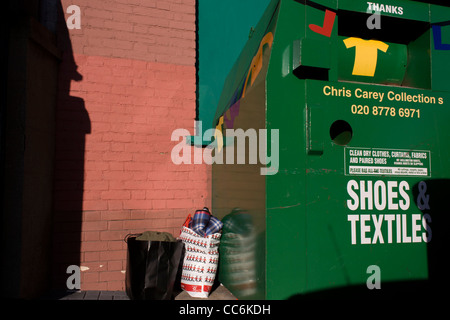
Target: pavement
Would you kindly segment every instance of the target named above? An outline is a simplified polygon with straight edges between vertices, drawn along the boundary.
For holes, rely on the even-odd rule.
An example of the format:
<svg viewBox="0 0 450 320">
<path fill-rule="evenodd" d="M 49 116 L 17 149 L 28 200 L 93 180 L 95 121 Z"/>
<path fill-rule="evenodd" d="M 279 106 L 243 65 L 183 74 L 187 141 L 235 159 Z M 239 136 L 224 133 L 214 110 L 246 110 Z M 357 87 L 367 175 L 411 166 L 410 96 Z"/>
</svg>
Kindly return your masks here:
<svg viewBox="0 0 450 320">
<path fill-rule="evenodd" d="M 52 293 L 45 296 L 40 300 L 130 300 L 127 295 L 125 291 L 69 291 L 63 292 Z"/>
<path fill-rule="evenodd" d="M 46 300 L 130 300 L 125 291 L 66 291 L 68 292 L 53 293 L 46 296 L 41 299 Z M 198 300 L 202 301 L 209 300 L 237 300 L 227 288 L 221 284 L 217 285 L 219 286 L 214 287 L 210 294 L 208 298 L 195 298 L 190 296 L 187 292 L 183 291 L 176 296 L 174 300 Z"/>
</svg>

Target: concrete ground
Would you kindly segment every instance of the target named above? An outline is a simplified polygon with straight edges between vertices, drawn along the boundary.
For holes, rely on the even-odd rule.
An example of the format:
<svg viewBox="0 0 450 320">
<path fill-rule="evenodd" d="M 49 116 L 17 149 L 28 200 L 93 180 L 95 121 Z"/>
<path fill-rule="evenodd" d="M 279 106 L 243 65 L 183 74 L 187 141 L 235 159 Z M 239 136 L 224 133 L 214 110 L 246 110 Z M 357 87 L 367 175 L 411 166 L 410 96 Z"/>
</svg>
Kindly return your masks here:
<svg viewBox="0 0 450 320">
<path fill-rule="evenodd" d="M 75 292 L 71 292 L 55 293 L 45 296 L 42 300 L 130 300 L 125 291 L 75 291 Z M 208 298 L 195 298 L 190 296 L 187 292 L 183 291 L 176 296 L 174 300 L 237 300 L 237 298 L 232 295 L 223 285 L 219 284 L 218 286 L 214 287 Z"/>
</svg>

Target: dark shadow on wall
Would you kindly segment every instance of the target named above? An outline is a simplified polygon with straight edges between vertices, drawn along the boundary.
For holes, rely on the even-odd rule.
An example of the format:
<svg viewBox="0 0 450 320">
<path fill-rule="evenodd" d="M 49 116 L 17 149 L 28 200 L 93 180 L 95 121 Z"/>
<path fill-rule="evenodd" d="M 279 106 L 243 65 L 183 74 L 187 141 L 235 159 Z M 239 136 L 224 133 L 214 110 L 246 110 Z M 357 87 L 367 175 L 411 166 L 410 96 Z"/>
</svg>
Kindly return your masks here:
<svg viewBox="0 0 450 320">
<path fill-rule="evenodd" d="M 80 266 L 82 210 L 84 182 L 85 145 L 86 135 L 91 133 L 91 123 L 83 98 L 71 95 L 70 88 L 73 81 L 82 81 L 83 77 L 79 72 L 74 56 L 69 31 L 67 27 L 64 8 L 58 2 L 57 15 L 57 41 L 58 47 L 62 52 L 62 60 L 60 66 L 58 78 L 58 93 L 56 117 L 56 140 L 55 163 L 54 196 L 53 239 L 52 278 L 52 289 L 57 291 L 72 289 L 67 287 L 67 280 L 73 273 L 67 273 L 67 268 L 72 265 Z M 71 285 L 76 282 L 70 281 Z"/>
<path fill-rule="evenodd" d="M 449 232 L 448 229 L 450 225 L 450 208 L 449 204 L 450 184 L 450 179 L 428 179 L 414 185 L 412 189 L 413 199 L 416 206 L 421 210 L 423 215 L 428 215 L 430 219 L 427 223 L 429 224 L 431 232 L 429 234 L 430 240 L 427 244 L 428 267 L 429 275 L 429 280 L 433 290 L 438 290 L 441 292 L 445 292 L 448 275 L 448 255 L 450 244 Z"/>
<path fill-rule="evenodd" d="M 450 179 L 426 179 L 412 186 L 412 193 L 411 206 L 417 206 L 418 210 L 422 212 L 422 216 L 427 217 L 427 224 L 429 228 L 426 232 L 428 238 L 427 249 L 428 280 L 401 281 L 381 282 L 381 288 L 369 290 L 366 285 L 355 285 L 325 290 L 304 294 L 299 294 L 290 298 L 294 300 L 339 299 L 351 300 L 372 299 L 388 299 L 404 301 L 410 300 L 415 301 L 444 301 L 443 298 L 447 295 L 448 272 L 448 253 L 450 245 L 450 241 L 448 229 L 450 225 L 450 208 L 448 204 L 450 189 Z"/>
<path fill-rule="evenodd" d="M 83 169 L 79 164 L 83 162 L 84 154 L 84 138 L 74 138 L 67 142 L 76 144 L 69 156 L 75 160 L 75 169 L 70 168 L 68 163 L 58 160 L 71 148 L 61 151 L 61 141 L 56 144 L 55 136 L 61 137 L 58 132 L 69 132 L 73 137 L 83 131 L 89 131 L 89 122 L 85 110 L 80 112 L 84 116 L 73 117 L 62 125 L 58 124 L 64 117 L 66 103 L 61 102 L 63 112 L 58 113 L 58 118 L 56 122 L 57 100 L 63 101 L 66 96 L 67 104 L 78 110 L 84 110 L 82 100 L 69 98 L 69 84 L 72 79 L 82 79 L 74 72 L 74 63 L 67 30 L 62 28 L 61 47 L 65 53 L 61 72 L 62 78 L 58 81 L 58 69 L 63 56 L 57 46 L 56 33 L 56 26 L 58 2 L 53 0 L 11 0 L 5 2 L 3 8 L 6 14 L 5 25 L 0 32 L 5 43 L 2 54 L 7 63 L 2 78 L 2 88 L 6 94 L 2 96 L 1 115 L 1 196 L 1 239 L 0 243 L 1 269 L 1 292 L 3 297 L 16 298 L 35 298 L 50 288 L 54 271 L 52 267 L 52 258 L 59 258 L 53 252 L 53 231 L 57 231 L 62 236 L 55 239 L 57 244 L 63 243 L 62 238 L 67 235 L 59 223 L 53 228 L 53 220 L 58 221 L 58 216 L 54 215 L 55 204 L 60 201 L 54 197 L 54 188 L 61 188 L 60 180 L 70 180 L 62 172 L 70 172 L 76 181 L 82 181 Z M 78 216 L 76 220 L 81 220 L 81 192 L 74 191 L 74 211 Z M 69 238 L 78 240 L 74 264 L 79 263 L 79 245 L 80 231 L 79 224 Z M 64 20 L 63 10 L 59 4 L 60 19 Z M 54 179 L 56 161 L 59 176 Z M 67 244 L 63 252 L 70 252 Z"/>
</svg>

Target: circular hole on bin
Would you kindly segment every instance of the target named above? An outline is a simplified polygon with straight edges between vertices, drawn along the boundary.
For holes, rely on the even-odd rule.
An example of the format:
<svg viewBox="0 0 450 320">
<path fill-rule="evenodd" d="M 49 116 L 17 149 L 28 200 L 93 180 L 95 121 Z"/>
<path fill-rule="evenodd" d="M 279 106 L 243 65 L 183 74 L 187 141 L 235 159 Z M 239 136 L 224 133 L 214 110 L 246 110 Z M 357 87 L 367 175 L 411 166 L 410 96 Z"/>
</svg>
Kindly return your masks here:
<svg viewBox="0 0 450 320">
<path fill-rule="evenodd" d="M 353 136 L 353 131 L 349 123 L 343 120 L 337 120 L 331 125 L 330 130 L 330 136 L 333 142 L 338 145 L 343 146 L 347 145 L 351 140 Z"/>
</svg>

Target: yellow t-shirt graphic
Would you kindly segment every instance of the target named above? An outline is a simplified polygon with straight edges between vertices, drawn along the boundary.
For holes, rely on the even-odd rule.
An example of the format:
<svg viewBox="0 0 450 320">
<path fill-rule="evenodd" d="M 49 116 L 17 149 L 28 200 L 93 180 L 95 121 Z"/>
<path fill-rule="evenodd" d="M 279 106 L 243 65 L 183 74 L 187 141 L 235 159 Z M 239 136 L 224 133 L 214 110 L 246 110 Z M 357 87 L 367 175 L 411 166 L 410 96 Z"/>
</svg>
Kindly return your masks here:
<svg viewBox="0 0 450 320">
<path fill-rule="evenodd" d="M 352 37 L 343 40 L 343 41 L 347 49 L 355 46 L 355 60 L 352 75 L 367 76 L 373 77 L 375 73 L 377 62 L 378 50 L 386 52 L 389 46 L 389 45 L 383 42 L 376 40 L 364 40 L 360 38 Z"/>
</svg>

